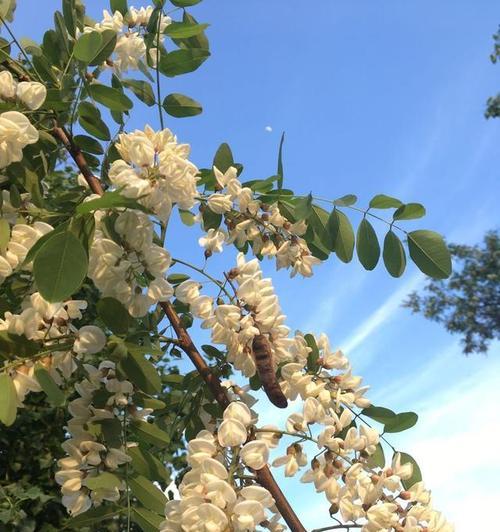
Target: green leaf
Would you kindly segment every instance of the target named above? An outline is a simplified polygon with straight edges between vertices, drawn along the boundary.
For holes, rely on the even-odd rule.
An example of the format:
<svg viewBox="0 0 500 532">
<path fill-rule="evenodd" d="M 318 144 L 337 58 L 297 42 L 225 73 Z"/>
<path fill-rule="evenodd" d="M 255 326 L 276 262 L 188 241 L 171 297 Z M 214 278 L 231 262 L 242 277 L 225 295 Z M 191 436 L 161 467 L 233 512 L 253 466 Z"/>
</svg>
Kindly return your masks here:
<svg viewBox="0 0 500 532">
<path fill-rule="evenodd" d="M 349 194 L 342 197 L 335 200 L 334 200 L 333 204 L 336 206 L 349 206 L 354 204 L 357 200 L 357 196 L 352 194 Z"/>
<path fill-rule="evenodd" d="M 85 135 L 76 135 L 73 139 L 75 143 L 82 151 L 98 155 L 102 155 L 104 152 L 103 148 L 99 142 L 93 138 Z"/>
<path fill-rule="evenodd" d="M 330 249 L 335 252 L 340 260 L 346 263 L 350 262 L 352 260 L 354 248 L 354 234 L 351 223 L 345 214 L 337 209 L 334 209 L 331 214 L 328 221 L 327 228 L 329 237 Z"/>
<path fill-rule="evenodd" d="M 327 246 L 328 242 L 328 238 L 327 231 L 326 227 L 328 222 L 329 214 L 327 211 L 317 205 L 313 204 L 311 212 L 308 221 L 308 225 L 312 226 L 314 232 L 322 243 Z"/>
<path fill-rule="evenodd" d="M 191 72 L 195 70 L 210 56 L 210 52 L 205 49 L 192 48 L 194 49 L 185 49 L 175 50 L 166 54 L 163 54 L 160 60 L 159 69 L 165 76 L 172 77 Z"/>
<path fill-rule="evenodd" d="M 408 233 L 408 244 L 410 256 L 420 270 L 428 276 L 438 279 L 443 279 L 448 278 L 451 274 L 452 269 L 451 256 L 442 236 L 435 232 L 427 230 L 419 230 Z"/>
<path fill-rule="evenodd" d="M 166 496 L 149 480 L 141 475 L 133 477 L 129 477 L 128 482 L 132 493 L 139 501 L 142 504 L 148 509 L 160 514 L 164 512 L 165 505 L 167 501 Z"/>
<path fill-rule="evenodd" d="M 121 421 L 117 418 L 111 418 L 109 419 L 103 419 L 94 421 L 93 424 L 100 426 L 102 435 L 106 444 L 110 447 L 119 448 L 122 444 L 122 428 Z M 104 408 L 106 402 L 110 396 L 109 392 L 104 394 L 103 395 L 103 403 L 102 408 Z M 103 392 L 107 392 L 107 390 L 102 389 Z M 94 403 L 96 407 L 98 403 Z"/>
<path fill-rule="evenodd" d="M 110 109 L 110 110 L 123 112 L 130 110 L 133 106 L 132 101 L 118 89 L 109 87 L 102 84 L 94 83 L 88 86 L 89 94 L 94 100 Z"/>
<path fill-rule="evenodd" d="M 373 270 L 376 266 L 380 257 L 380 247 L 376 233 L 369 221 L 363 218 L 358 228 L 356 243 L 356 248 L 359 260 L 366 270 Z"/>
<path fill-rule="evenodd" d="M 121 481 L 119 477 L 109 472 L 104 471 L 96 476 L 92 477 L 88 476 L 84 479 L 82 483 L 92 490 L 106 489 L 105 490 L 117 488 L 121 487 Z"/>
<path fill-rule="evenodd" d="M 71 297 L 80 287 L 87 273 L 88 261 L 86 252 L 81 243 L 71 232 L 67 231 L 56 235 L 45 243 L 36 255 L 33 266 L 33 273 L 39 291 L 43 298 L 50 302 L 62 302 Z"/>
<path fill-rule="evenodd" d="M 173 42 L 180 48 L 186 49 L 202 49 L 209 50 L 209 42 L 204 31 L 196 35 L 188 38 L 176 38 L 172 37 Z M 185 10 L 184 11 L 182 21 L 187 23 L 196 24 L 197 20 L 190 14 Z"/>
<path fill-rule="evenodd" d="M 37 363 L 35 367 L 35 376 L 40 385 L 47 396 L 50 403 L 54 406 L 62 406 L 65 402 L 65 396 L 48 371 L 41 364 Z"/>
<path fill-rule="evenodd" d="M 118 11 L 124 16 L 127 14 L 128 10 L 127 0 L 110 0 L 110 4 L 111 12 L 113 13 L 117 11 Z"/>
<path fill-rule="evenodd" d="M 108 328 L 114 333 L 120 335 L 125 335 L 128 331 L 132 323 L 132 318 L 122 303 L 111 297 L 104 297 L 97 304 L 97 311 L 99 316 Z"/>
<path fill-rule="evenodd" d="M 161 522 L 165 520 L 162 510 L 162 515 L 159 515 L 148 510 L 144 508 L 138 507 L 134 507 L 132 511 L 131 519 L 141 528 L 143 532 L 158 532 Z"/>
<path fill-rule="evenodd" d="M 76 33 L 76 29 L 75 6 L 75 0 L 62 0 L 62 8 L 65 24 L 69 34 L 74 38 Z"/>
<path fill-rule="evenodd" d="M 374 453 L 368 457 L 367 462 L 368 467 L 373 468 L 384 468 L 385 464 L 385 460 L 384 451 L 382 446 L 379 442 Z"/>
<path fill-rule="evenodd" d="M 141 474 L 154 481 L 162 481 L 166 483 L 169 481 L 170 476 L 164 464 L 161 463 L 156 457 L 141 446 L 136 446 L 127 449 L 127 453 L 132 459 L 132 465 L 137 473 Z"/>
<path fill-rule="evenodd" d="M 152 87 L 147 81 L 141 80 L 126 79 L 122 79 L 121 81 L 124 87 L 129 88 L 134 94 L 137 98 L 149 106 L 153 106 L 155 103 L 155 98 Z"/>
<path fill-rule="evenodd" d="M 23 263 L 24 265 L 28 264 L 33 261 L 39 251 L 45 243 L 56 235 L 61 233 L 67 231 L 70 224 L 71 220 L 56 226 L 53 231 L 51 231 L 39 238 L 35 244 L 29 250 Z"/>
<path fill-rule="evenodd" d="M 87 33 L 83 33 L 76 42 L 73 52 L 75 58 L 89 65 L 94 58 L 95 58 L 102 46 L 103 40 L 100 32 L 96 31 L 92 31 Z"/>
<path fill-rule="evenodd" d="M 10 240 L 10 226 L 7 220 L 3 218 L 0 218 L 0 253 L 4 253 L 6 250 Z"/>
<path fill-rule="evenodd" d="M 166 112 L 172 116 L 177 117 L 188 117 L 197 115 L 202 113 L 202 107 L 197 101 L 179 93 L 173 93 L 167 96 L 166 96 L 163 102 L 163 106 Z"/>
<path fill-rule="evenodd" d="M 201 0 L 171 0 L 172 4 L 178 7 L 189 7 L 197 4 L 201 2 Z"/>
<path fill-rule="evenodd" d="M 394 277 L 400 277 L 404 272 L 406 265 L 406 256 L 403 245 L 397 235 L 391 230 L 386 235 L 384 240 L 383 257 L 384 263 L 388 272 Z"/>
<path fill-rule="evenodd" d="M 393 208 L 397 208 L 403 205 L 401 201 L 393 197 L 382 194 L 378 194 L 371 199 L 369 205 L 370 208 L 384 209 Z"/>
<path fill-rule="evenodd" d="M 158 399 L 150 397 L 142 392 L 136 392 L 134 398 L 135 404 L 143 408 L 149 408 L 153 410 L 160 410 L 166 408 L 166 403 Z"/>
<path fill-rule="evenodd" d="M 179 284 L 189 279 L 190 277 L 191 276 L 185 274 L 179 273 L 173 273 L 175 274 L 171 274 L 167 277 L 167 281 L 172 284 L 175 285 Z"/>
<path fill-rule="evenodd" d="M 308 355 L 307 360 L 307 367 L 308 371 L 315 373 L 319 368 L 318 364 L 319 356 L 319 350 L 315 339 L 312 334 L 306 334 L 304 337 L 308 346 L 311 350 Z"/>
<path fill-rule="evenodd" d="M 373 405 L 366 408 L 361 411 L 361 415 L 364 415 L 382 424 L 386 424 L 396 417 L 396 413 L 391 410 L 383 407 L 378 407 Z"/>
<path fill-rule="evenodd" d="M 110 131 L 106 124 L 102 121 L 100 112 L 94 105 L 89 102 L 81 102 L 78 108 L 79 122 L 83 129 L 92 135 L 102 140 L 110 140 Z"/>
<path fill-rule="evenodd" d="M 0 420 L 4 425 L 11 426 L 14 422 L 16 418 L 17 406 L 17 395 L 13 380 L 8 374 L 0 374 Z"/>
<path fill-rule="evenodd" d="M 165 34 L 173 38 L 188 38 L 197 35 L 205 30 L 209 25 L 205 23 L 203 24 L 196 24 L 185 22 L 171 22 L 165 30 Z"/>
<path fill-rule="evenodd" d="M 38 352 L 40 348 L 39 344 L 31 340 L 29 340 L 23 335 L 18 335 L 5 330 L 0 332 L 0 357 L 6 359 L 14 357 L 30 357 Z"/>
<path fill-rule="evenodd" d="M 181 219 L 182 222 L 187 226 L 193 226 L 195 222 L 195 218 L 194 214 L 189 211 L 185 210 L 179 209 L 179 215 Z"/>
<path fill-rule="evenodd" d="M 21 196 L 19 190 L 15 184 L 12 184 L 9 189 L 9 200 L 13 207 L 18 208 L 21 206 Z"/>
<path fill-rule="evenodd" d="M 76 211 L 79 214 L 83 214 L 103 209 L 125 208 L 136 209 L 140 210 L 144 212 L 149 212 L 146 208 L 133 199 L 122 196 L 119 191 L 106 191 L 103 195 L 98 198 L 82 203 L 77 206 Z"/>
<path fill-rule="evenodd" d="M 213 164 L 220 172 L 225 173 L 230 167 L 234 165 L 234 161 L 232 152 L 230 146 L 226 143 L 222 143 L 217 150 L 214 157 Z"/>
<path fill-rule="evenodd" d="M 408 429 L 412 427 L 417 423 L 418 419 L 418 415 L 413 412 L 404 412 L 402 413 L 398 413 L 395 417 L 391 419 L 386 422 L 384 428 L 384 432 L 391 433 L 401 432 Z"/>
<path fill-rule="evenodd" d="M 159 393 L 161 390 L 161 380 L 155 366 L 145 359 L 144 356 L 138 353 L 131 353 L 129 352 L 127 357 L 119 362 L 119 366 L 131 382 L 146 393 L 150 394 Z"/>
<path fill-rule="evenodd" d="M 283 163 L 282 157 L 283 155 L 283 146 L 285 138 L 285 132 L 282 132 L 282 133 L 280 141 L 278 153 L 277 174 L 279 178 L 277 182 L 278 188 L 280 190 L 282 189 L 284 176 Z"/>
<path fill-rule="evenodd" d="M 303 198 L 298 199 L 295 204 L 295 211 L 294 213 L 297 221 L 308 219 L 312 212 L 312 195 L 310 194 Z"/>
<path fill-rule="evenodd" d="M 161 448 L 166 446 L 170 442 L 170 438 L 168 434 L 155 425 L 141 420 L 136 420 L 131 423 L 131 429 L 140 440 L 151 444 Z"/>
<path fill-rule="evenodd" d="M 75 517 L 68 520 L 67 525 L 62 529 L 76 530 L 80 530 L 91 525 L 97 524 L 101 525 L 102 521 L 110 518 L 122 512 L 122 509 L 115 505 L 107 506 L 94 507 Z"/>
<path fill-rule="evenodd" d="M 393 217 L 394 220 L 402 220 L 415 219 L 423 217 L 426 213 L 425 207 L 421 204 L 417 203 L 409 203 L 401 206 L 394 212 Z"/>
<path fill-rule="evenodd" d="M 412 476 L 408 479 L 402 480 L 403 488 L 407 489 L 411 488 L 414 484 L 422 480 L 422 476 L 421 471 L 417 463 L 412 456 L 404 452 L 400 452 L 401 459 L 401 464 L 411 463 L 413 467 L 413 472 Z"/>
<path fill-rule="evenodd" d="M 210 229 L 218 229 L 222 221 L 222 215 L 214 212 L 210 210 L 207 206 L 203 211 L 202 215 L 203 223 L 203 228 L 207 231 Z"/>
</svg>

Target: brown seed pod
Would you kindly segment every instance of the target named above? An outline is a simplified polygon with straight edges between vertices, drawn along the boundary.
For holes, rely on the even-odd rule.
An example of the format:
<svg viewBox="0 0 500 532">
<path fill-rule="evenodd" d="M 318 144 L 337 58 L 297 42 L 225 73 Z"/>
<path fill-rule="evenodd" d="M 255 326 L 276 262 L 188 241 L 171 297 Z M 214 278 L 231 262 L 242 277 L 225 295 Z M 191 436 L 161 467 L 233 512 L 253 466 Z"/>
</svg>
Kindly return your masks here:
<svg viewBox="0 0 500 532">
<path fill-rule="evenodd" d="M 277 381 L 272 358 L 271 347 L 269 341 L 265 336 L 261 334 L 254 337 L 252 344 L 252 349 L 258 375 L 259 375 L 263 388 L 270 401 L 279 408 L 286 408 L 288 404 L 287 400 L 281 389 Z"/>
</svg>

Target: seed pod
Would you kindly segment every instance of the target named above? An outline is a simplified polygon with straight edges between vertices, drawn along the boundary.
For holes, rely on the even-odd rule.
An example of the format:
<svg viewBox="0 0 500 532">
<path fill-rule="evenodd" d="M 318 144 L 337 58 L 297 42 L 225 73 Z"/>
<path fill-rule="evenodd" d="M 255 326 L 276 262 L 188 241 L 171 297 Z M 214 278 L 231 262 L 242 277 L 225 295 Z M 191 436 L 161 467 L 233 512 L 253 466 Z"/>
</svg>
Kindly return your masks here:
<svg viewBox="0 0 500 532">
<path fill-rule="evenodd" d="M 277 381 L 272 358 L 271 347 L 269 341 L 265 336 L 261 334 L 254 337 L 252 344 L 252 349 L 258 375 L 259 375 L 263 388 L 270 401 L 279 408 L 286 408 L 288 405 L 287 399 L 283 393 Z"/>
</svg>

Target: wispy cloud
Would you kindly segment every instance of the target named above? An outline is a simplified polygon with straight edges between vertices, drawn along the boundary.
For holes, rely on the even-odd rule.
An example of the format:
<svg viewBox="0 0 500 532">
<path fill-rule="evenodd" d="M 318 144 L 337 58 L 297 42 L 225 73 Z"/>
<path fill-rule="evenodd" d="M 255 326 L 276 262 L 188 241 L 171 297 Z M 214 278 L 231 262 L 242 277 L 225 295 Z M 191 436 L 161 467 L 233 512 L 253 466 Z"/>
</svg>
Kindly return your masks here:
<svg viewBox="0 0 500 532">
<path fill-rule="evenodd" d="M 352 334 L 340 344 L 344 352 L 350 357 L 355 350 L 371 335 L 382 326 L 393 319 L 401 308 L 401 303 L 408 293 L 415 289 L 423 282 L 423 278 L 421 274 L 417 273 L 411 277 L 397 290 L 392 293 L 379 308 L 366 318 L 360 326 L 358 326 Z M 356 365 L 357 369 L 367 364 L 369 360 L 369 355 L 365 354 L 356 357 Z"/>
</svg>

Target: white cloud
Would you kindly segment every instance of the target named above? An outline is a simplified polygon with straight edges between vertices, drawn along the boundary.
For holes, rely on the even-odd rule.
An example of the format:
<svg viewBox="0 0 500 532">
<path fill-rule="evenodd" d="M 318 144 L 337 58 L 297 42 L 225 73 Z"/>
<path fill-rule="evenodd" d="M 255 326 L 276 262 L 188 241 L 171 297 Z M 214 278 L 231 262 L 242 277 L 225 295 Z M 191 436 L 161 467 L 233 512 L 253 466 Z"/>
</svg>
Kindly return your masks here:
<svg viewBox="0 0 500 532">
<path fill-rule="evenodd" d="M 351 354 L 372 334 L 384 324 L 394 318 L 401 306 L 402 300 L 406 297 L 408 293 L 417 288 L 423 281 L 423 276 L 418 273 L 409 278 L 401 287 L 390 295 L 383 304 L 364 321 L 344 342 L 340 344 L 343 351 L 351 358 Z M 366 354 L 356 357 L 355 362 L 357 371 L 362 367 L 366 366 L 368 362 L 368 355 Z"/>
<path fill-rule="evenodd" d="M 428 395 L 432 389 L 425 390 L 425 399 L 415 408 L 419 413 L 419 422 L 412 430 L 398 438 L 398 447 L 408 451 L 420 464 L 426 485 L 432 490 L 434 504 L 456 527 L 456 532 L 485 531 L 492 530 L 491 520 L 495 506 L 500 500 L 500 486 L 497 481 L 500 474 L 500 459 L 497 451 L 500 434 L 500 365 L 497 354 L 492 353 L 485 367 L 463 378 L 451 389 Z"/>
<path fill-rule="evenodd" d="M 266 132 L 271 132 L 273 131 L 272 127 L 268 125 L 269 126 L 267 126 L 264 128 Z"/>
</svg>

